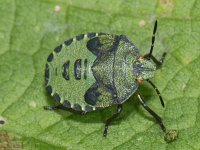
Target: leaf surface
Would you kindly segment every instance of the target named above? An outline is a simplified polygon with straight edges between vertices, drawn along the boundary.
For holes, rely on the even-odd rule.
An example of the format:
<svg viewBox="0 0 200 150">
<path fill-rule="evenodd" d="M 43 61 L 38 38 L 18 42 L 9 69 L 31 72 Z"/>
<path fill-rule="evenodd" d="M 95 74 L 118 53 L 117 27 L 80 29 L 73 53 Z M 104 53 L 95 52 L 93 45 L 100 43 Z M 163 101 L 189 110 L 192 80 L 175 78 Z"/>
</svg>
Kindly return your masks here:
<svg viewBox="0 0 200 150">
<path fill-rule="evenodd" d="M 1 0 L 0 5 L 0 120 L 4 120 L 6 124 L 0 125 L 0 141 L 9 141 L 13 144 L 17 136 L 18 147 L 25 149 L 140 149 L 159 150 L 164 149 L 168 150 L 175 149 L 191 149 L 196 150 L 200 149 L 200 81 L 200 1 L 196 0 L 186 1 L 162 0 L 158 1 L 150 0 L 138 0 L 134 1 L 128 0 L 101 0 L 86 0 L 88 1 L 70 0 L 34 0 L 25 1 L 19 0 Z M 94 32 L 101 32 L 117 34 L 125 34 L 134 42 L 141 51 L 142 55 L 148 53 L 151 43 L 151 36 L 155 19 L 159 20 L 157 29 L 155 46 L 153 54 L 159 59 L 163 52 L 167 52 L 167 56 L 163 65 L 156 73 L 155 77 L 152 80 L 160 91 L 167 106 L 163 109 L 155 93 L 147 83 L 141 84 L 140 90 L 149 106 L 163 118 L 163 121 L 167 129 L 176 129 L 180 132 L 177 140 L 169 144 L 164 141 L 164 135 L 159 126 L 155 121 L 142 107 L 139 103 L 136 96 L 132 96 L 124 105 L 122 115 L 110 126 L 107 138 L 102 138 L 103 126 L 103 122 L 117 109 L 113 107 L 100 111 L 90 113 L 84 116 L 80 116 L 69 112 L 61 111 L 52 112 L 43 110 L 43 105 L 57 105 L 54 101 L 47 93 L 44 87 L 44 70 L 47 57 L 53 50 L 53 49 L 64 41 L 81 33 Z"/>
</svg>

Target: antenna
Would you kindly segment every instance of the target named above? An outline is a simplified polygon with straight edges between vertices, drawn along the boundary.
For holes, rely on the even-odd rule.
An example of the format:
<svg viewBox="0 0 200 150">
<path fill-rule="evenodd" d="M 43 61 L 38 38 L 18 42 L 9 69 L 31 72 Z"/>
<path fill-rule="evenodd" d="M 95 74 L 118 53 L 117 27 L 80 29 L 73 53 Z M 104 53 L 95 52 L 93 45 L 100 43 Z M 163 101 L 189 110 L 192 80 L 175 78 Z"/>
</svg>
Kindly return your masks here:
<svg viewBox="0 0 200 150">
<path fill-rule="evenodd" d="M 157 28 L 157 21 L 156 19 L 154 26 L 154 28 L 152 38 L 152 42 L 149 54 L 148 55 L 150 59 L 151 56 L 153 51 L 155 39 L 155 35 Z"/>
</svg>

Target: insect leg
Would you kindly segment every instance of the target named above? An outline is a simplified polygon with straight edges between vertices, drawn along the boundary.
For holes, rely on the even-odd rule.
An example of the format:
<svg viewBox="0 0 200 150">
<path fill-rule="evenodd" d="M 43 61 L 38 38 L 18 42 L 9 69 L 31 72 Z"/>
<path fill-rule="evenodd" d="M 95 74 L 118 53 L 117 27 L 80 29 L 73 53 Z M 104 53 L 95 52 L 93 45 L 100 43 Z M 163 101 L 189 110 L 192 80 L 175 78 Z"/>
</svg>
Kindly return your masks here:
<svg viewBox="0 0 200 150">
<path fill-rule="evenodd" d="M 159 66 L 163 64 L 165 57 L 167 53 L 165 52 L 164 52 L 160 60 L 157 60 L 152 54 L 150 57 L 157 66 Z"/>
<path fill-rule="evenodd" d="M 52 110 L 50 111 L 55 110 L 61 109 L 62 110 L 67 110 L 65 109 L 67 108 L 62 105 L 59 105 L 55 106 L 44 106 L 43 108 L 46 110 Z"/>
<path fill-rule="evenodd" d="M 111 116 L 111 117 L 106 120 L 105 125 L 103 136 L 106 137 L 107 133 L 108 127 L 113 120 L 121 113 L 122 109 L 122 104 L 118 104 L 117 108 L 117 112 Z"/>
<path fill-rule="evenodd" d="M 146 81 L 153 87 L 157 94 L 160 100 L 162 106 L 164 107 L 164 105 L 165 107 L 164 102 L 159 90 L 157 88 L 153 83 L 151 80 L 147 79 Z"/>
<path fill-rule="evenodd" d="M 166 132 L 166 129 L 164 125 L 163 124 L 161 117 L 158 115 L 146 105 L 140 93 L 138 93 L 138 97 L 140 101 L 140 102 L 145 109 L 154 117 L 159 124 L 161 128 L 163 131 L 164 132 Z"/>
<path fill-rule="evenodd" d="M 43 108 L 46 110 L 51 110 L 49 111 L 58 110 L 63 110 L 68 111 L 72 113 L 81 114 L 79 115 L 84 115 L 88 112 L 82 111 L 77 111 L 71 108 L 68 108 L 62 105 L 58 105 L 56 106 L 44 106 Z"/>
</svg>

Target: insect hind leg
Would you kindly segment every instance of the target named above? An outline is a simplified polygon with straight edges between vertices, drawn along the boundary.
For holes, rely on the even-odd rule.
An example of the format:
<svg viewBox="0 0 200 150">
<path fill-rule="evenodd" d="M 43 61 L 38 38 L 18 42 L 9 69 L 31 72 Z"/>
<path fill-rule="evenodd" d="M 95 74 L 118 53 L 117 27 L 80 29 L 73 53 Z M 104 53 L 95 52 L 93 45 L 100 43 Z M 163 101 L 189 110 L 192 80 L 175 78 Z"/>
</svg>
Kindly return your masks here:
<svg viewBox="0 0 200 150">
<path fill-rule="evenodd" d="M 119 116 L 119 115 L 122 111 L 122 104 L 118 104 L 117 108 L 117 112 L 111 116 L 111 117 L 106 120 L 105 125 L 103 136 L 106 137 L 107 135 L 107 133 L 108 127 L 113 120 Z"/>
<path fill-rule="evenodd" d="M 55 106 L 44 106 L 42 107 L 46 110 L 51 110 L 49 111 L 55 110 L 59 110 L 59 109 L 63 110 L 67 110 L 65 109 L 67 108 L 62 105 L 59 105 Z"/>
<path fill-rule="evenodd" d="M 68 111 L 72 113 L 75 113 L 80 115 L 84 115 L 88 112 L 82 111 L 77 111 L 71 108 L 68 108 L 62 105 L 59 105 L 55 106 L 44 106 L 42 107 L 46 110 L 54 111 L 55 110 L 63 110 Z"/>
</svg>

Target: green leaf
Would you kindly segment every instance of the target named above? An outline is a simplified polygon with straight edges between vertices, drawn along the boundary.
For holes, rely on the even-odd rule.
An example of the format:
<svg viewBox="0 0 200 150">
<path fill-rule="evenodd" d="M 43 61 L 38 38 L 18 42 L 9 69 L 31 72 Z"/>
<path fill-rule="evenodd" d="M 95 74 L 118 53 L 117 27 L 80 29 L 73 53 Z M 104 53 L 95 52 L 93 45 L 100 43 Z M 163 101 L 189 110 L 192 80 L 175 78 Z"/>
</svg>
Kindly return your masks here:
<svg viewBox="0 0 200 150">
<path fill-rule="evenodd" d="M 183 0 L 161 0 L 157 1 L 153 0 L 117 0 L 89 0 L 85 1 L 75 0 L 31 0 L 27 1 L 17 0 L 0 0 L 0 119 L 6 122 L 0 125 L 0 148 L 4 147 L 9 148 L 15 144 L 15 148 L 26 149 L 140 149 L 148 149 L 152 150 L 171 149 L 200 149 L 200 66 L 200 1 L 196 0 L 187 1 Z M 177 129 L 179 133 L 178 139 L 171 143 L 164 142 L 164 135 L 159 126 L 150 114 L 145 111 L 139 103 L 136 96 L 131 97 L 124 105 L 122 115 L 109 127 L 108 136 L 105 138 L 102 137 L 103 123 L 117 108 L 113 107 L 100 111 L 92 112 L 84 116 L 80 116 L 66 111 L 58 111 L 54 112 L 42 110 L 44 105 L 57 105 L 54 101 L 47 93 L 44 87 L 44 70 L 47 57 L 57 45 L 62 43 L 69 38 L 81 33 L 94 32 L 101 32 L 127 35 L 140 49 L 142 54 L 148 53 L 151 43 L 151 38 L 153 26 L 156 19 L 158 20 L 158 26 L 154 51 L 154 55 L 159 59 L 163 52 L 167 52 L 167 56 L 163 65 L 156 73 L 155 78 L 151 79 L 161 92 L 166 105 L 164 109 L 161 106 L 158 97 L 148 84 L 145 83 L 141 85 L 140 90 L 149 106 L 163 118 L 163 121 L 167 129 Z M 7 141 L 7 145 L 2 145 L 3 141 Z"/>
</svg>

